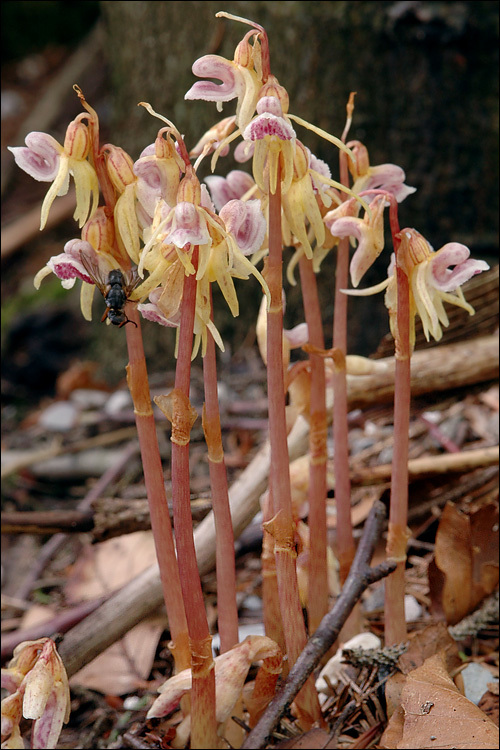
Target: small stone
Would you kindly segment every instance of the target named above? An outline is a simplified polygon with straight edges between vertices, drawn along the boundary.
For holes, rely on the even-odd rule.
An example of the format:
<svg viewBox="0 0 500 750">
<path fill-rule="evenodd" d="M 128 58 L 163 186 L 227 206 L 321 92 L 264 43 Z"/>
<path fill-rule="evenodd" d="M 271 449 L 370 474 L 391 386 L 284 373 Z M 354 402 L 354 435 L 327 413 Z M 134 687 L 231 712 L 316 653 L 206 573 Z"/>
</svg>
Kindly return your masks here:
<svg viewBox="0 0 500 750">
<path fill-rule="evenodd" d="M 464 682 L 465 694 L 468 699 L 477 705 L 485 693 L 489 690 L 488 683 L 499 681 L 493 679 L 491 671 L 479 664 L 472 662 L 461 672 Z"/>
</svg>

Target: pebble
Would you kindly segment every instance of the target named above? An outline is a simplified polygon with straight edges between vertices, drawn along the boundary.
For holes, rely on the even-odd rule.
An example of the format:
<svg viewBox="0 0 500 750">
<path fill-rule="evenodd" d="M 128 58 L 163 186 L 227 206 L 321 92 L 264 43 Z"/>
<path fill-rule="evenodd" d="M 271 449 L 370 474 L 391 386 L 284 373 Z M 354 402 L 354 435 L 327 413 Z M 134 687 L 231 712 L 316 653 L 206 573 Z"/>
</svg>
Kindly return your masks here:
<svg viewBox="0 0 500 750">
<path fill-rule="evenodd" d="M 488 683 L 494 682 L 498 683 L 498 679 L 494 678 L 490 670 L 477 663 L 473 662 L 465 667 L 461 674 L 464 680 L 465 694 L 468 699 L 477 705 L 483 696 L 488 690 Z"/>
<path fill-rule="evenodd" d="M 78 421 L 79 409 L 75 404 L 65 401 L 55 402 L 47 407 L 42 413 L 38 421 L 39 426 L 50 432 L 66 432 L 74 428 Z"/>
</svg>

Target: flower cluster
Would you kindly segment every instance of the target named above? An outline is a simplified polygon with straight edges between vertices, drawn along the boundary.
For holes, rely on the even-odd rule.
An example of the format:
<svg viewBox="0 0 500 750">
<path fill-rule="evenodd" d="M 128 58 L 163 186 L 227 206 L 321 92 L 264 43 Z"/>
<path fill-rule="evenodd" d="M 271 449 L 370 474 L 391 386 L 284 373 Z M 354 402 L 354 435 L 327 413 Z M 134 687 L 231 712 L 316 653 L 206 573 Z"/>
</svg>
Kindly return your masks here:
<svg viewBox="0 0 500 750">
<path fill-rule="evenodd" d="M 19 725 L 22 718 L 34 720 L 32 732 L 32 748 L 55 748 L 63 725 L 69 720 L 70 708 L 70 696 L 67 676 L 64 666 L 53 641 L 47 637 L 34 641 L 26 641 L 16 647 L 8 667 L 2 670 L 2 687 L 8 690 L 10 695 L 2 701 L 2 748 L 25 748 L 20 732 Z"/>
</svg>

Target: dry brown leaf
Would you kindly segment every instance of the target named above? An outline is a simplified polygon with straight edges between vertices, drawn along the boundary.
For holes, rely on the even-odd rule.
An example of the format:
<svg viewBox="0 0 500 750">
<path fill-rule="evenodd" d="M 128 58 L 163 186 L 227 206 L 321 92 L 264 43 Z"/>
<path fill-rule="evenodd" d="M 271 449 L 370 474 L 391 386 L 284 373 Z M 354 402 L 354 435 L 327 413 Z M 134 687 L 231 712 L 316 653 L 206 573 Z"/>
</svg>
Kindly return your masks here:
<svg viewBox="0 0 500 750">
<path fill-rule="evenodd" d="M 423 749 L 441 747 L 452 747 L 465 750 L 480 750 L 498 747 L 499 735 L 498 728 L 477 706 L 460 694 L 447 672 L 444 655 L 441 651 L 426 660 L 423 665 L 409 674 L 402 692 L 402 707 L 404 711 L 404 719 L 402 735 L 399 739 L 393 735 L 390 740 L 395 743 L 389 746 L 403 750 L 416 748 Z M 382 739 L 383 747 L 388 747 L 387 738 L 387 729 Z"/>
<path fill-rule="evenodd" d="M 496 725 L 498 727 L 500 722 L 499 719 L 499 706 L 498 683 L 494 683 L 496 686 L 496 693 L 491 689 L 485 692 L 478 704 L 478 706 Z"/>
<path fill-rule="evenodd" d="M 141 531 L 86 547 L 68 579 L 65 589 L 66 595 L 73 601 L 92 599 L 118 589 L 156 561 L 152 531 Z M 116 643 L 107 649 L 72 678 L 71 684 L 83 686 L 110 695 L 122 695 L 137 689 L 150 674 L 159 638 L 166 625 L 165 618 L 150 617 L 140 623 Z"/>
<path fill-rule="evenodd" d="M 439 652 L 445 654 L 446 664 L 448 672 L 453 675 L 463 663 L 459 656 L 457 644 L 449 633 L 445 623 L 437 623 L 427 626 L 423 630 L 410 635 L 407 651 L 400 656 L 397 663 L 399 671 L 390 677 L 386 684 L 385 692 L 388 718 L 391 718 L 400 708 L 402 690 L 406 681 L 406 675 L 421 666 L 430 657 Z"/>
<path fill-rule="evenodd" d="M 149 617 L 130 630 L 122 639 L 108 648 L 70 679 L 70 685 L 79 685 L 109 695 L 123 695 L 134 691 L 143 686 L 144 681 L 148 679 L 154 659 L 158 642 L 166 625 L 166 620 L 162 617 Z"/>
<path fill-rule="evenodd" d="M 491 594 L 495 589 L 498 583 L 499 577 L 498 552 L 498 531 L 499 513 L 497 505 L 490 503 L 480 508 L 470 516 L 471 528 L 472 570 L 473 584 L 471 608 L 474 609 L 485 596 Z"/>
<path fill-rule="evenodd" d="M 429 567 L 429 581 L 433 612 L 443 614 L 448 624 L 455 624 L 472 611 L 482 599 L 494 590 L 498 582 L 498 509 L 493 505 L 484 506 L 470 516 L 460 511 L 453 504 L 449 503 L 444 508 L 436 536 L 435 556 Z"/>
<path fill-rule="evenodd" d="M 475 705 L 459 692 L 447 671 L 444 651 L 425 660 L 424 664 L 411 672 L 407 677 L 401 696 L 401 707 L 392 716 L 381 740 L 381 747 L 402 750 L 452 747 L 465 750 L 486 750 L 498 746 L 498 727 Z"/>
<path fill-rule="evenodd" d="M 458 653 L 458 648 L 456 643 L 449 633 L 445 623 L 437 623 L 428 626 L 410 637 L 407 651 L 400 656 L 398 660 L 398 667 L 403 674 L 407 674 L 419 667 L 430 657 L 441 651 L 445 651 L 446 665 L 449 672 L 453 674 L 462 663 Z"/>
<path fill-rule="evenodd" d="M 65 587 L 65 593 L 68 599 L 74 602 L 97 598 L 120 588 L 153 564 L 156 560 L 152 531 L 140 531 L 85 547 L 67 580 Z"/>
</svg>

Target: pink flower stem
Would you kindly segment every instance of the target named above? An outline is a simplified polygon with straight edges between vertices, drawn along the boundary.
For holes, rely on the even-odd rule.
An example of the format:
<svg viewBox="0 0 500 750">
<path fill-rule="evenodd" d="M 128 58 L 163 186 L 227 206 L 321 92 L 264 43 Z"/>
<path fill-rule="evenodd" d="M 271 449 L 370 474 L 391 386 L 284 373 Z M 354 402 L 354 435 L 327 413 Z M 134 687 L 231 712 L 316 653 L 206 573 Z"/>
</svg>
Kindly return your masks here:
<svg viewBox="0 0 500 750">
<path fill-rule="evenodd" d="M 127 316 L 135 325 L 126 325 L 126 333 L 129 361 L 127 368 L 127 381 L 133 401 L 152 527 L 162 586 L 172 642 L 171 647 L 178 673 L 190 665 L 190 654 L 187 624 L 180 583 L 180 579 L 164 482 L 163 472 L 150 396 L 140 320 L 136 307 L 128 303 Z M 74 88 L 82 104 L 89 113 L 89 130 L 91 141 L 91 158 L 97 173 L 102 194 L 105 200 L 107 214 L 111 219 L 116 201 L 115 192 L 100 151 L 99 142 L 99 122 L 97 114 L 88 104 L 79 87 Z M 126 267 L 130 265 L 130 260 L 120 252 L 115 241 L 114 253 Z"/>
<path fill-rule="evenodd" d="M 336 351 L 335 364 L 333 376 L 333 391 L 334 395 L 333 416 L 334 465 L 335 485 L 335 496 L 337 515 L 337 551 L 340 568 L 339 572 L 341 584 L 346 580 L 355 554 L 355 549 L 351 518 L 351 487 L 349 471 L 348 430 L 348 408 L 345 358 L 347 351 L 347 296 L 340 290 L 348 288 L 349 244 L 348 238 L 341 238 L 337 251 L 333 331 L 333 346 Z M 342 151 L 339 158 L 340 168 L 340 182 L 347 187 L 349 182 L 346 156 Z"/>
<path fill-rule="evenodd" d="M 271 461 L 270 482 L 274 518 L 266 524 L 266 529 L 274 536 L 278 590 L 289 663 L 294 664 L 306 643 L 306 631 L 300 602 L 296 572 L 296 553 L 295 549 L 285 411 L 285 394 L 283 364 L 282 250 L 281 231 L 281 207 L 280 170 L 278 166 L 277 189 L 275 194 L 269 193 L 269 252 L 265 272 L 270 294 L 270 304 L 267 316 L 267 372 Z M 320 718 L 320 709 L 314 682 L 310 680 L 304 687 L 296 700 L 304 723 L 308 725 Z"/>
<path fill-rule="evenodd" d="M 134 404 L 134 410 L 150 512 L 152 528 L 169 625 L 177 671 L 181 671 L 190 665 L 190 657 L 187 624 L 183 601 L 172 530 L 165 488 L 163 472 L 157 439 L 154 415 L 152 410 L 139 316 L 135 306 L 128 305 L 127 315 L 137 326 L 127 325 L 126 330 L 129 361 L 127 368 L 127 380 Z"/>
<path fill-rule="evenodd" d="M 180 577 L 191 647 L 192 688 L 191 693 L 191 748 L 218 747 L 215 711 L 215 675 L 210 636 L 200 578 L 198 570 L 193 534 L 190 498 L 189 438 L 185 445 L 173 441 L 171 459 L 173 514 Z M 195 274 L 185 276 L 181 313 L 175 381 L 175 390 L 189 402 L 191 371 L 191 361 L 197 285 Z M 196 269 L 198 261 L 198 249 L 195 245 L 191 261 Z M 172 421 L 172 433 L 176 432 L 175 415 Z"/>
<path fill-rule="evenodd" d="M 210 479 L 216 536 L 216 565 L 218 624 L 222 654 L 238 643 L 238 616 L 236 598 L 236 581 L 234 547 L 234 536 L 229 503 L 227 475 L 223 451 L 218 398 L 215 343 L 211 333 L 207 330 L 207 345 L 203 363 L 205 401 L 203 415 L 203 426 L 208 452 Z"/>
<path fill-rule="evenodd" d="M 410 332 L 410 302 L 408 277 L 398 261 L 398 251 L 400 242 L 396 200 L 391 200 L 390 213 L 390 222 L 396 261 L 397 295 L 397 334 L 395 345 L 394 439 L 388 537 L 386 551 L 388 559 L 396 560 L 397 568 L 385 581 L 385 645 L 391 645 L 406 640 L 407 630 L 404 610 L 405 568 L 407 537 L 408 491 L 408 459 L 411 389 L 410 385 L 411 367 Z"/>
<path fill-rule="evenodd" d="M 309 357 L 311 376 L 309 454 L 309 486 L 308 493 L 309 507 L 308 522 L 310 534 L 307 607 L 308 613 L 308 626 L 310 635 L 316 630 L 328 609 L 327 529 L 326 514 L 327 479 L 327 433 L 325 367 L 323 356 L 310 350 Z M 311 261 L 302 255 L 299 264 L 305 318 L 308 326 L 309 344 L 320 350 L 324 350 L 324 341 L 321 311 L 319 302 L 316 278 Z"/>
</svg>

